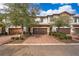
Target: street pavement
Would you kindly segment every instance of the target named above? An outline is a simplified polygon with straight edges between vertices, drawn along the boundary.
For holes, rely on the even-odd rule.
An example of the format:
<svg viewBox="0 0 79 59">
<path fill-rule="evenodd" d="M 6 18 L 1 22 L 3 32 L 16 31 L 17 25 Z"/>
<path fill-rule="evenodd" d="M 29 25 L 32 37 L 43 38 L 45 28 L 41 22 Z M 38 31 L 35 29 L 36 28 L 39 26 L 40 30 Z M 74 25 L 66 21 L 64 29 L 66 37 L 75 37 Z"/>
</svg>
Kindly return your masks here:
<svg viewBox="0 0 79 59">
<path fill-rule="evenodd" d="M 79 56 L 79 45 L 4 45 L 0 46 L 0 55 L 3 56 Z"/>
</svg>

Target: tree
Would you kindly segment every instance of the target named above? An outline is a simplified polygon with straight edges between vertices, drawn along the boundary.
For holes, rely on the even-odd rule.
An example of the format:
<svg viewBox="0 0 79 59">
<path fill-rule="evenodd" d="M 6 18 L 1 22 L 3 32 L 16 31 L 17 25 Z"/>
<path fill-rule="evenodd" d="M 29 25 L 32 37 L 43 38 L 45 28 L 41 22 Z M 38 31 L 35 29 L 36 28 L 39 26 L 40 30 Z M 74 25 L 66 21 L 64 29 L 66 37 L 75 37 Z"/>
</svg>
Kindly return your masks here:
<svg viewBox="0 0 79 59">
<path fill-rule="evenodd" d="M 60 17 L 56 18 L 54 22 L 56 22 L 54 24 L 57 28 L 57 32 L 59 32 L 60 28 L 61 27 L 65 26 L 69 26 L 70 18 L 70 16 L 66 15 L 62 16 L 58 16 Z"/>
<path fill-rule="evenodd" d="M 65 22 L 64 26 L 68 26 L 69 27 L 70 26 L 71 16 L 67 14 L 63 15 L 65 14 L 61 15 L 60 14 L 60 19 L 63 20 L 64 24 Z"/>
<path fill-rule="evenodd" d="M 6 24 L 2 21 L 5 19 L 5 14 L 0 13 L 0 27 L 2 30 L 2 34 L 5 34 L 6 30 L 5 32 L 5 28 Z"/>
<path fill-rule="evenodd" d="M 57 32 L 59 32 L 60 28 L 61 27 L 65 25 L 64 21 L 60 19 L 59 19 L 57 20 L 56 20 L 54 25 L 57 27 Z"/>
<path fill-rule="evenodd" d="M 24 26 L 28 29 L 29 34 L 30 32 L 30 27 L 34 22 L 33 18 L 30 16 L 35 16 L 36 14 L 36 9 L 32 8 L 32 9 L 29 13 L 28 8 L 29 10 L 29 4 L 23 3 L 16 3 L 12 4 L 6 4 L 9 8 L 8 7 L 9 14 L 8 12 L 8 16 L 10 20 L 13 25 L 18 26 L 18 25 L 22 27 L 22 31 Z"/>
</svg>

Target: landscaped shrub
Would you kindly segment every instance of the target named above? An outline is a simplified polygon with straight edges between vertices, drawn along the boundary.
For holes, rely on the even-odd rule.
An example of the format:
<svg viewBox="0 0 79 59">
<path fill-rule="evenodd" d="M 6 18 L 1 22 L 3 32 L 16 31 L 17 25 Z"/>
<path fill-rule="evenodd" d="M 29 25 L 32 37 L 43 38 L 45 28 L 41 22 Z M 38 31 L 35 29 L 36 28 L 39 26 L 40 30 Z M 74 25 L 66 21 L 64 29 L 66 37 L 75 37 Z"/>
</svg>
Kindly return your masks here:
<svg viewBox="0 0 79 59">
<path fill-rule="evenodd" d="M 67 39 L 67 36 L 64 34 L 60 34 L 59 37 L 61 39 Z"/>
<path fill-rule="evenodd" d="M 15 40 L 19 40 L 19 37 L 13 37 L 10 39 Z"/>
<path fill-rule="evenodd" d="M 14 38 L 16 37 L 11 37 L 12 40 L 16 39 Z"/>
<path fill-rule="evenodd" d="M 65 40 L 69 39 L 73 39 L 72 38 L 71 36 L 67 36 L 65 33 L 59 32 L 52 32 L 52 35 L 59 38 L 60 39 L 67 39 Z"/>
<path fill-rule="evenodd" d="M 50 32 L 49 35 L 53 35 L 54 32 Z"/>
<path fill-rule="evenodd" d="M 53 32 L 49 32 L 49 35 L 53 34 L 51 33 Z"/>
<path fill-rule="evenodd" d="M 71 36 L 67 36 L 67 39 L 72 39 L 72 37 Z"/>
<path fill-rule="evenodd" d="M 18 39 L 24 40 L 24 36 L 20 36 L 20 38 Z"/>
<path fill-rule="evenodd" d="M 57 36 L 57 32 L 52 32 L 51 35 L 56 36 Z"/>
<path fill-rule="evenodd" d="M 22 37 L 13 37 L 10 39 L 15 40 L 24 40 L 24 38 Z"/>
</svg>

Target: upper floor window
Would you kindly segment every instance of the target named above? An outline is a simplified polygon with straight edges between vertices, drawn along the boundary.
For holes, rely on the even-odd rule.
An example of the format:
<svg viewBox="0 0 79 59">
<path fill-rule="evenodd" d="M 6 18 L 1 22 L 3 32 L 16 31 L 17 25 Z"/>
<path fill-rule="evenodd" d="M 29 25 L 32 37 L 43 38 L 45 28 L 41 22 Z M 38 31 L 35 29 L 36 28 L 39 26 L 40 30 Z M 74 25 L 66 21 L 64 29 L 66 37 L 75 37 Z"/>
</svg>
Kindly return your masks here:
<svg viewBox="0 0 79 59">
<path fill-rule="evenodd" d="M 40 18 L 40 22 L 43 22 L 43 18 Z"/>
<path fill-rule="evenodd" d="M 77 18 L 78 22 L 79 24 L 79 18 Z"/>
<path fill-rule="evenodd" d="M 74 23 L 77 23 L 77 18 L 75 18 L 74 21 Z"/>
<path fill-rule="evenodd" d="M 54 21 L 53 17 L 50 17 L 50 22 Z"/>
<path fill-rule="evenodd" d="M 74 21 L 74 23 L 79 23 L 79 18 L 75 18 Z"/>
</svg>

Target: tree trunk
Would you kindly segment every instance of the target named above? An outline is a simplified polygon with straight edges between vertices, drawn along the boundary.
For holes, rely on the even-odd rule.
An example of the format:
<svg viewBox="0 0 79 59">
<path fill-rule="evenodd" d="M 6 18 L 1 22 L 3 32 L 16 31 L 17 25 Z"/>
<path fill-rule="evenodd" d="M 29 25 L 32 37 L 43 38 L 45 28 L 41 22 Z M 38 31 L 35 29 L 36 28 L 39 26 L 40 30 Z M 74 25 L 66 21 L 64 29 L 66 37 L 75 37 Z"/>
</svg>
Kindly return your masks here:
<svg viewBox="0 0 79 59">
<path fill-rule="evenodd" d="M 23 25 L 22 23 L 22 36 L 24 31 Z"/>
<path fill-rule="evenodd" d="M 31 35 L 30 28 L 29 26 L 28 29 L 28 34 Z"/>
<path fill-rule="evenodd" d="M 52 27 L 50 27 L 50 34 L 48 35 L 51 35 L 52 31 Z"/>
<path fill-rule="evenodd" d="M 22 32 L 20 36 L 20 38 L 23 38 L 24 34 L 24 31 L 23 24 L 21 25 L 22 31 Z"/>
</svg>

